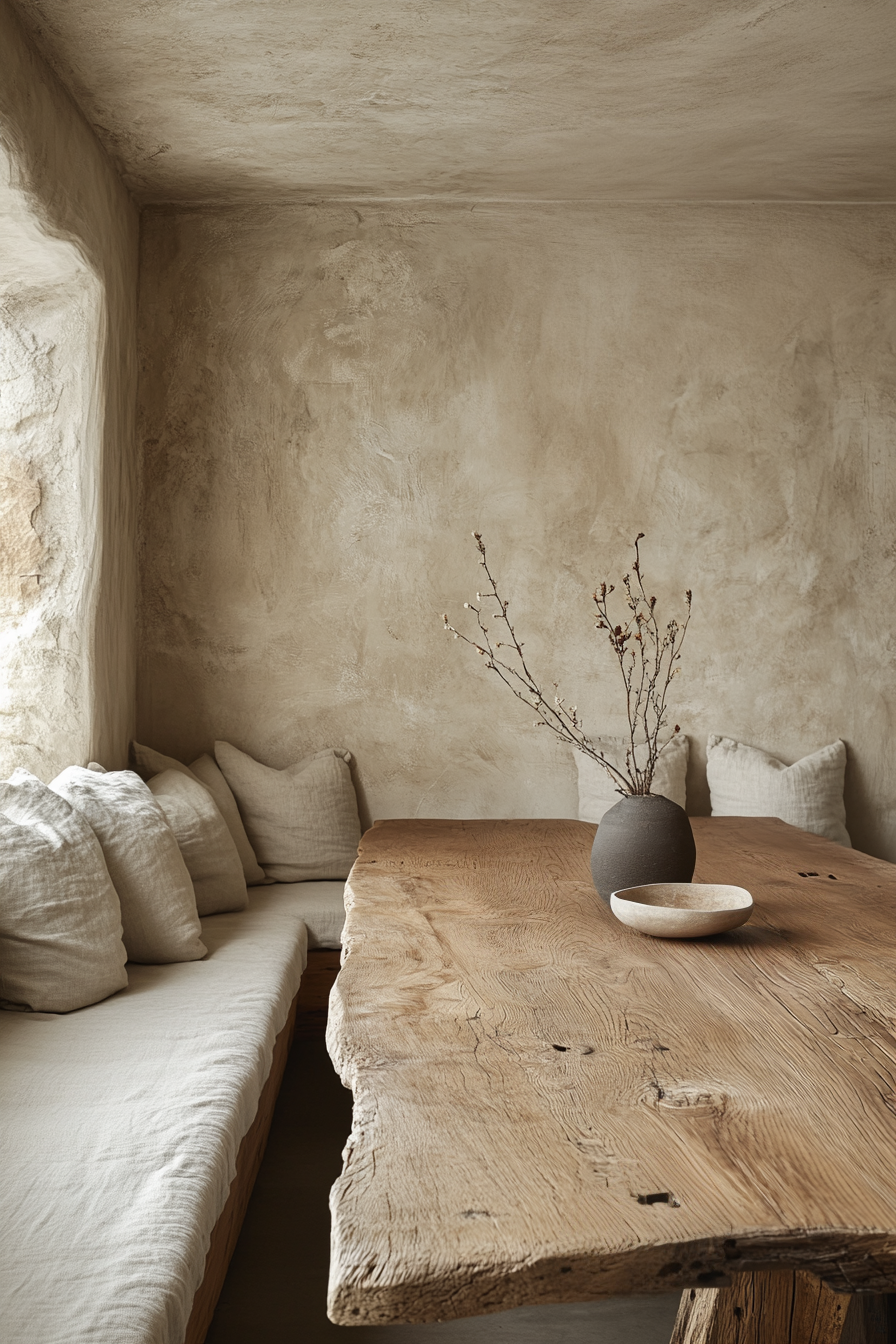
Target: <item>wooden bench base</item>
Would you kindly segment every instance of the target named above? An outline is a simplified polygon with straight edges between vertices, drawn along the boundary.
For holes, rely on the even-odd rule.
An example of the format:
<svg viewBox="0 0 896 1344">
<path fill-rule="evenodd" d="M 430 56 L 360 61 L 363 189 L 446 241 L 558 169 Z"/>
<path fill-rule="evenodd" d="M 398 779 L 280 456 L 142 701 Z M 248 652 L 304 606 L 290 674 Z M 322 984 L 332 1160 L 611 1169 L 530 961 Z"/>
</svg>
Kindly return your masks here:
<svg viewBox="0 0 896 1344">
<path fill-rule="evenodd" d="M 237 1169 L 226 1204 L 212 1232 L 203 1280 L 196 1292 L 183 1344 L 203 1344 L 215 1311 L 264 1153 L 276 1103 L 294 1032 L 300 993 L 293 1001 L 287 1021 L 275 1042 L 271 1069 L 261 1094 L 255 1119 L 241 1142 L 237 1158 Z"/>
<path fill-rule="evenodd" d="M 817 1278 L 809 1273 L 780 1271 L 734 1274 L 730 1288 L 685 1290 L 670 1344 L 896 1344 L 896 1313 L 893 1308 L 893 1297 L 868 1294 L 843 1294 L 832 1292 Z"/>
<path fill-rule="evenodd" d="M 296 1024 L 296 1033 L 300 1038 L 323 1037 L 326 1030 L 329 994 L 340 968 L 341 951 L 337 949 L 317 949 L 309 952 L 307 965 L 299 992 L 299 1011 Z"/>
<path fill-rule="evenodd" d="M 293 1001 L 287 1021 L 276 1039 L 270 1072 L 262 1091 L 254 1121 L 241 1142 L 236 1164 L 237 1168 L 227 1201 L 212 1233 L 203 1279 L 195 1295 L 183 1344 L 202 1344 L 210 1327 L 242 1225 L 264 1153 L 275 1107 L 293 1038 L 325 1034 L 329 991 L 339 969 L 340 951 L 322 950 L 310 952 L 297 996 Z"/>
</svg>

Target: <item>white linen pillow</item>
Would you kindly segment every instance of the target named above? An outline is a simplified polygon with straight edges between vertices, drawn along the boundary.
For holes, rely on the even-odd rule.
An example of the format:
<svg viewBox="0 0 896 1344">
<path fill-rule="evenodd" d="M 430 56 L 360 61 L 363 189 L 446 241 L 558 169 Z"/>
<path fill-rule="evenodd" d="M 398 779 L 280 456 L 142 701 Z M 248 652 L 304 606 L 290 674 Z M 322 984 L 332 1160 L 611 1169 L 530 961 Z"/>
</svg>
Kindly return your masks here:
<svg viewBox="0 0 896 1344">
<path fill-rule="evenodd" d="M 102 1000 L 128 985 L 119 901 L 105 864 L 100 844 L 87 822 L 61 797 L 27 771 L 17 770 L 9 780 L 0 782 L 0 999 L 7 1005 L 43 1012 L 66 1013 Z"/>
<path fill-rule="evenodd" d="M 169 769 L 155 776 L 148 783 L 148 787 L 158 802 L 174 834 L 193 883 L 197 910 L 200 916 L 246 909 L 248 895 L 241 862 L 232 836 L 206 787 L 185 772 Z"/>
<path fill-rule="evenodd" d="M 95 773 L 91 768 L 68 767 L 48 786 L 63 798 L 89 823 L 100 843 L 108 870 L 120 901 L 124 942 L 130 961 L 147 964 L 163 964 L 201 959 L 208 951 L 201 940 L 194 887 L 177 842 L 163 812 L 147 785 L 133 771 Z"/>
<path fill-rule="evenodd" d="M 268 881 L 249 840 L 234 797 L 223 774 L 212 757 L 207 754 L 201 756 L 188 767 L 173 758 L 168 757 L 133 741 L 131 747 L 139 771 L 147 779 L 171 768 L 199 781 L 209 790 L 230 832 L 239 853 L 247 885 L 258 885 Z"/>
<path fill-rule="evenodd" d="M 846 816 L 843 795 L 847 748 L 840 740 L 805 757 L 790 766 L 761 750 L 718 735 L 709 735 L 707 743 L 707 773 L 712 816 L 772 816 L 850 848 L 852 844 L 845 825 Z"/>
<path fill-rule="evenodd" d="M 575 751 L 578 774 L 579 820 L 599 823 L 606 811 L 620 801 L 622 796 L 616 789 L 613 779 L 599 763 L 581 752 Z M 684 808 L 686 801 L 686 778 L 689 754 L 688 737 L 677 733 L 660 753 L 650 792 L 664 796 Z M 620 737 L 603 737 L 594 740 L 595 747 L 603 752 L 613 765 L 624 768 L 627 740 Z M 639 746 L 636 759 L 640 765 L 643 753 Z"/>
<path fill-rule="evenodd" d="M 334 749 L 324 749 L 280 771 L 264 765 L 228 743 L 215 742 L 215 756 L 237 800 L 253 847 L 267 875 L 280 882 L 346 879 L 356 856 L 361 833 L 355 792 L 349 767 L 351 753 Z"/>
</svg>

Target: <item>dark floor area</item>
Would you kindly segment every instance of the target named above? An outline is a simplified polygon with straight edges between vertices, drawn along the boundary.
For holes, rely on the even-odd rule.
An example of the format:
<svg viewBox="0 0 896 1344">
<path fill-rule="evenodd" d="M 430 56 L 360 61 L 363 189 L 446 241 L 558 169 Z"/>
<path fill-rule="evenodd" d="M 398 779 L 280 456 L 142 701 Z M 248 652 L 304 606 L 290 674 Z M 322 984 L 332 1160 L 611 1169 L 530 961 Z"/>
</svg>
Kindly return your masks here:
<svg viewBox="0 0 896 1344">
<path fill-rule="evenodd" d="M 496 1337 L 517 1344 L 668 1344 L 680 1294 L 615 1299 L 604 1302 L 528 1308 L 441 1324 L 385 1327 L 336 1327 L 326 1319 L 326 1302 L 329 1244 L 328 1190 L 341 1169 L 341 1151 L 351 1123 L 351 1097 L 336 1077 L 321 1038 L 295 1040 L 288 1062 L 267 1149 L 240 1238 L 206 1344 L 314 1344 L 340 1336 L 349 1344 L 474 1344 Z"/>
</svg>

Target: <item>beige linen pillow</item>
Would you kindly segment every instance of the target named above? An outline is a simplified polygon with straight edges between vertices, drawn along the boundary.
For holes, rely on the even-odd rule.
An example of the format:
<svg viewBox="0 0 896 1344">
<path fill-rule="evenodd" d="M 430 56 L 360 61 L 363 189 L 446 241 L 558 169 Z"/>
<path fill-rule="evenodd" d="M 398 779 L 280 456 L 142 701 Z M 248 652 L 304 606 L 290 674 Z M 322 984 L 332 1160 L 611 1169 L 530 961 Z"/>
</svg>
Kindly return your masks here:
<svg viewBox="0 0 896 1344">
<path fill-rule="evenodd" d="M 709 735 L 707 745 L 707 769 L 712 815 L 777 817 L 797 827 L 831 839 L 846 847 L 852 847 L 846 827 L 843 796 L 846 755 L 846 745 L 840 740 L 788 766 L 764 751 L 718 735 Z"/>
<path fill-rule="evenodd" d="M 613 779 L 601 765 L 577 750 L 575 754 L 578 773 L 579 820 L 599 823 L 605 812 L 622 799 Z M 686 736 L 677 733 L 660 753 L 651 789 L 651 793 L 662 795 L 684 808 L 686 803 L 686 778 L 690 745 Z M 595 747 L 604 752 L 611 764 L 624 768 L 627 743 L 622 737 L 604 737 L 593 740 Z M 639 748 L 637 758 L 640 765 L 642 753 Z"/>
<path fill-rule="evenodd" d="M 245 879 L 248 885 L 262 884 L 269 880 L 260 865 L 245 829 L 236 800 L 223 774 L 212 756 L 204 754 L 191 763 L 189 768 L 193 774 L 210 792 L 231 834 L 242 862 Z"/>
<path fill-rule="evenodd" d="M 100 844 L 87 822 L 62 798 L 26 770 L 17 770 L 9 780 L 0 782 L 0 1002 L 41 1012 L 65 1013 L 97 1002 L 127 986 L 119 901 L 105 864 Z"/>
<path fill-rule="evenodd" d="M 202 942 L 193 884 L 164 813 L 145 783 L 131 771 L 101 773 L 69 766 L 48 786 L 63 798 L 86 820 L 99 840 L 109 873 L 120 900 L 124 941 L 130 961 L 148 964 L 161 964 L 201 959 L 207 950 Z"/>
<path fill-rule="evenodd" d="M 215 756 L 237 800 L 253 847 L 267 875 L 281 882 L 346 879 L 356 855 L 361 832 L 357 804 L 349 766 L 351 753 L 326 748 L 281 771 L 263 765 L 228 743 L 215 742 Z"/>
<path fill-rule="evenodd" d="M 209 790 L 230 832 L 239 853 L 247 885 L 257 885 L 267 881 L 263 870 L 260 866 L 247 834 L 234 797 L 223 774 L 212 757 L 207 754 L 201 756 L 188 767 L 172 758 L 163 755 L 133 741 L 131 747 L 139 771 L 146 779 L 171 768 L 198 780 Z"/>
<path fill-rule="evenodd" d="M 169 769 L 153 777 L 147 785 L 161 808 L 174 834 L 193 883 L 197 910 L 200 916 L 245 909 L 248 903 L 247 889 L 238 852 L 225 822 L 205 786 L 185 772 Z"/>
</svg>

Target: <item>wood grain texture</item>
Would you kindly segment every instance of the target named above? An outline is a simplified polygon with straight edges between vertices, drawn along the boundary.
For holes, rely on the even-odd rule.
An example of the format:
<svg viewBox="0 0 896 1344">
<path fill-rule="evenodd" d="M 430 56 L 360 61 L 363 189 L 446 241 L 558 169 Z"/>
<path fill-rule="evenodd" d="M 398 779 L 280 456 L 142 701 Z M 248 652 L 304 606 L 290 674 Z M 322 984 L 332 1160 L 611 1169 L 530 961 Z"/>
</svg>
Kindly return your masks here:
<svg viewBox="0 0 896 1344">
<path fill-rule="evenodd" d="M 836 1291 L 896 1289 L 896 958 L 896 869 L 771 819 L 697 818 L 698 880 L 744 885 L 757 902 L 750 925 L 700 942 L 658 942 L 621 927 L 593 890 L 587 861 L 595 827 L 572 821 L 386 822 L 366 834 L 349 885 L 343 964 L 331 1001 L 328 1040 L 332 1057 L 355 1098 L 354 1126 L 333 1196 L 330 1319 L 345 1324 L 447 1319 L 531 1303 L 589 1299 L 608 1294 L 727 1285 L 735 1273 L 773 1268 L 811 1271 Z"/>
<path fill-rule="evenodd" d="M 210 1327 L 242 1225 L 265 1150 L 275 1107 L 293 1038 L 299 995 L 292 1002 L 287 1021 L 275 1040 L 270 1072 L 261 1093 L 255 1118 L 244 1136 L 237 1154 L 236 1172 L 227 1201 L 213 1229 L 203 1279 L 195 1294 L 183 1344 L 203 1344 Z"/>
<path fill-rule="evenodd" d="M 760 1272 L 734 1275 L 731 1288 L 691 1290 L 684 1293 L 670 1344 L 845 1344 L 844 1329 L 857 1295 L 831 1292 L 815 1275 L 798 1272 Z M 863 1333 L 854 1344 L 867 1344 Z"/>
<path fill-rule="evenodd" d="M 816 1276 L 800 1271 L 757 1272 L 733 1275 L 730 1288 L 685 1290 L 670 1344 L 896 1344 L 896 1300 L 893 1295 L 833 1293 Z"/>
</svg>

